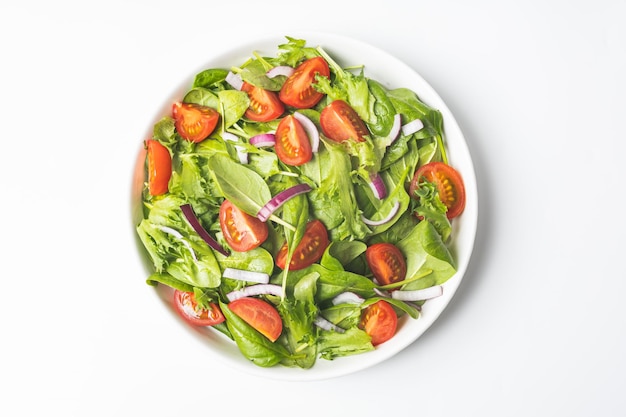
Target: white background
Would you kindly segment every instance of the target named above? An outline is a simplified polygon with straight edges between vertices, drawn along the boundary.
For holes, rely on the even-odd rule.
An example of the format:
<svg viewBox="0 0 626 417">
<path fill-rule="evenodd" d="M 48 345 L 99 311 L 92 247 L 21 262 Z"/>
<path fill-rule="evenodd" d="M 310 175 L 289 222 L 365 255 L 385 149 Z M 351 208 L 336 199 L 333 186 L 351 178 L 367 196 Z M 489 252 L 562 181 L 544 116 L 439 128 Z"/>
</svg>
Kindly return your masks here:
<svg viewBox="0 0 626 417">
<path fill-rule="evenodd" d="M 7 416 L 55 415 L 74 416 L 145 415 L 324 415 L 516 416 L 617 416 L 626 414 L 626 335 L 624 251 L 625 218 L 624 213 L 626 82 L 626 1 L 571 1 L 324 1 L 108 1 L 96 2 L 23 0 L 0 5 L 0 70 L 2 269 L 0 312 L 0 414 Z M 155 113 L 177 86 L 212 55 L 265 34 L 285 34 L 305 30 L 347 35 L 388 51 L 420 73 L 442 96 L 463 130 L 475 163 L 479 195 L 479 225 L 474 253 L 467 274 L 448 308 L 424 335 L 400 354 L 370 369 L 342 377 L 314 382 L 283 382 L 245 374 L 216 361 L 164 309 L 146 283 L 132 236 L 129 196 L 134 157 Z"/>
</svg>

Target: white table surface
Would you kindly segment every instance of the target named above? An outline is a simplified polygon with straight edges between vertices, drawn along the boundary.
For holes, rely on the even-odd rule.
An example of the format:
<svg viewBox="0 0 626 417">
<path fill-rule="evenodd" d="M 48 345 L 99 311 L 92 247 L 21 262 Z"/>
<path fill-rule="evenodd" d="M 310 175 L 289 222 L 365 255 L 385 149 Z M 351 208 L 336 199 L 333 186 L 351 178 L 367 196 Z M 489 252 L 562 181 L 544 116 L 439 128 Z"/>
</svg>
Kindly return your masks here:
<svg viewBox="0 0 626 417">
<path fill-rule="evenodd" d="M 0 304 L 0 416 L 219 415 L 298 416 L 333 415 L 510 416 L 625 416 L 626 348 L 624 209 L 626 137 L 626 1 L 573 1 L 331 1 L 119 1 L 96 2 L 27 0 L 0 4 L 0 85 L 2 217 L 2 294 Z M 386 50 L 414 68 L 436 89 L 459 121 L 475 163 L 479 194 L 479 227 L 470 268 L 449 307 L 423 336 L 392 359 L 359 373 L 317 382 L 288 382 L 262 379 L 203 358 L 206 347 L 191 340 L 180 353 L 180 340 L 190 336 L 164 310 L 148 286 L 132 240 L 129 200 L 131 173 L 136 151 L 155 112 L 169 93 L 213 54 L 265 34 L 285 34 L 305 30 L 347 35 Z"/>
</svg>

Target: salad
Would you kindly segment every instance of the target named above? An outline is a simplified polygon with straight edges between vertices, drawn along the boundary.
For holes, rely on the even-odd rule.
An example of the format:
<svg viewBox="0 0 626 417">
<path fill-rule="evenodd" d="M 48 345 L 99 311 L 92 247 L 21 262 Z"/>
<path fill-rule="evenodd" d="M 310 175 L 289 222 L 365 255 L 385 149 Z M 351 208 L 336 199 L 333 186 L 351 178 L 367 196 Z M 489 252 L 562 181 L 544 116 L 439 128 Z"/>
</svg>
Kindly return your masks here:
<svg viewBox="0 0 626 417">
<path fill-rule="evenodd" d="M 443 293 L 442 285 L 457 272 L 449 248 L 453 219 L 462 214 L 466 202 L 462 177 L 447 161 L 442 113 L 422 102 L 415 92 L 405 88 L 388 89 L 381 83 L 366 76 L 364 66 L 344 68 L 320 46 L 308 46 L 305 40 L 288 37 L 271 58 L 252 51 L 252 58 L 231 68 L 210 68 L 197 74 L 190 89 L 154 127 L 151 138 L 146 140 L 146 180 L 143 192 L 143 217 L 135 229 L 154 268 L 146 283 L 171 287 L 172 302 L 179 315 L 192 326 L 207 326 L 231 339 L 247 359 L 260 367 L 282 366 L 310 368 L 320 359 L 328 360 L 368 352 L 393 338 L 402 319 L 419 319 L 422 304 Z"/>
</svg>

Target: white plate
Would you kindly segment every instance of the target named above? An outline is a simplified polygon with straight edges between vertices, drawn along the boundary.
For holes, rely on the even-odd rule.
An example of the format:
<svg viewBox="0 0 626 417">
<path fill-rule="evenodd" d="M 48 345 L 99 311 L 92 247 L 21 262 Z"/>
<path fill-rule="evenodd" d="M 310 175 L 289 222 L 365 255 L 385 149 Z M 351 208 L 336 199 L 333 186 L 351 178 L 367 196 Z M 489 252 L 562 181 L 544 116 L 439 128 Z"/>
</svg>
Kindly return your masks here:
<svg viewBox="0 0 626 417">
<path fill-rule="evenodd" d="M 457 273 L 444 284 L 444 292 L 442 296 L 425 303 L 420 318 L 416 320 L 406 317 L 401 320 L 396 336 L 373 351 L 358 355 L 339 358 L 332 361 L 318 359 L 313 368 L 307 370 L 278 366 L 270 368 L 263 368 L 249 362 L 239 351 L 234 342 L 215 331 L 188 327 L 191 334 L 198 342 L 206 345 L 207 354 L 235 368 L 259 376 L 283 380 L 318 380 L 345 375 L 373 366 L 393 356 L 418 339 L 432 324 L 447 306 L 457 289 L 467 268 L 473 248 L 477 225 L 477 193 L 475 173 L 469 151 L 463 135 L 455 119 L 443 101 L 430 85 L 411 68 L 386 52 L 356 40 L 329 34 L 288 34 L 289 36 L 306 40 L 308 46 L 320 45 L 342 66 L 365 66 L 365 75 L 380 82 L 388 88 L 406 87 L 416 92 L 422 101 L 442 112 L 449 162 L 460 172 L 465 182 L 467 201 L 464 213 L 453 221 L 453 234 L 450 248 L 457 264 Z M 168 99 L 149 126 L 146 137 L 151 135 L 153 124 L 170 112 L 172 101 L 180 99 L 191 86 L 195 73 L 208 68 L 226 68 L 243 63 L 255 50 L 266 56 L 276 56 L 278 45 L 286 42 L 285 36 L 277 36 L 238 46 L 226 53 L 213 57 L 181 84 L 180 88 Z M 134 172 L 131 201 L 133 225 L 137 225 L 141 219 L 141 188 L 143 184 L 145 152 L 140 149 Z M 156 291 L 166 308 L 176 315 L 170 303 L 170 290 L 160 285 Z M 136 279 L 145 279 L 151 271 L 151 266 L 145 257 L 143 247 L 137 238 L 138 251 L 144 259 L 147 275 Z M 180 341 L 181 351 L 188 341 Z"/>
</svg>

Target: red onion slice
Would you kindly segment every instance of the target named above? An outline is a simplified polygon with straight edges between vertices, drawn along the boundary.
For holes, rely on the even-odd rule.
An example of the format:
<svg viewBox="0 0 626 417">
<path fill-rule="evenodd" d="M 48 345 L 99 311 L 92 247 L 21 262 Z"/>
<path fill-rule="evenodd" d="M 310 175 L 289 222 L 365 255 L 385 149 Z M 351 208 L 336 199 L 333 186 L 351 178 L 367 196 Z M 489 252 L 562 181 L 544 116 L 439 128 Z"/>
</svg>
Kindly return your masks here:
<svg viewBox="0 0 626 417">
<path fill-rule="evenodd" d="M 239 160 L 241 164 L 247 164 L 248 162 L 248 156 L 247 152 L 245 152 L 244 148 L 240 146 L 235 146 Z M 223 132 L 222 134 L 222 138 L 227 141 L 237 142 L 240 140 L 238 136 L 229 132 Z"/>
<path fill-rule="evenodd" d="M 334 297 L 331 302 L 335 305 L 346 303 L 354 304 L 358 305 L 363 304 L 364 300 L 361 296 L 353 292 L 348 291 L 341 293 Z"/>
<path fill-rule="evenodd" d="M 362 215 L 361 216 L 362 221 L 366 224 L 372 226 L 379 226 L 385 224 L 391 220 L 397 213 L 400 207 L 400 202 L 398 201 L 397 200 L 387 216 L 381 220 L 377 220 L 377 221 L 366 218 Z"/>
<path fill-rule="evenodd" d="M 387 191 L 384 183 L 380 175 L 376 173 L 371 175 L 369 185 L 373 192 L 375 196 L 379 199 L 383 199 L 387 196 Z"/>
<path fill-rule="evenodd" d="M 271 199 L 261 208 L 257 214 L 257 218 L 265 223 L 273 213 L 281 206 L 286 202 L 292 198 L 298 195 L 311 191 L 311 187 L 307 184 L 302 183 L 289 188 L 279 193 Z"/>
<path fill-rule="evenodd" d="M 403 301 L 419 301 L 431 299 L 443 295 L 443 288 L 440 284 L 435 286 L 426 288 L 418 290 L 398 290 L 391 292 L 391 298 Z"/>
<path fill-rule="evenodd" d="M 275 145 L 275 134 L 271 133 L 265 133 L 259 134 L 254 136 L 249 139 L 249 143 L 257 147 L 270 147 Z"/>
<path fill-rule="evenodd" d="M 268 274 L 259 272 L 245 270 L 232 268 L 225 268 L 222 274 L 223 277 L 242 281 L 258 283 L 259 284 L 265 284 L 269 283 L 270 278 Z"/>
<path fill-rule="evenodd" d="M 226 295 L 229 301 L 231 302 L 237 299 L 246 297 L 262 295 L 273 295 L 283 297 L 284 293 L 283 289 L 281 286 L 274 284 L 255 284 L 257 285 L 252 285 L 239 290 L 235 290 L 230 292 Z"/>
<path fill-rule="evenodd" d="M 422 129 L 424 126 L 423 122 L 419 119 L 416 119 L 402 126 L 402 131 L 403 135 L 408 136 Z"/>
<path fill-rule="evenodd" d="M 399 113 L 394 115 L 394 119 L 392 127 L 387 138 L 389 145 L 390 145 L 395 142 L 395 141 L 399 136 L 399 135 L 401 128 L 401 116 Z"/>
<path fill-rule="evenodd" d="M 334 331 L 338 333 L 344 333 L 345 331 L 344 329 L 336 325 L 323 317 L 319 315 L 318 315 L 314 321 L 314 324 L 319 327 L 325 330 L 330 331 Z"/>
<path fill-rule="evenodd" d="M 295 119 L 299 121 L 305 130 L 310 141 L 311 145 L 312 152 L 318 152 L 320 139 L 318 130 L 316 126 L 313 121 L 303 114 L 299 112 L 295 112 L 293 115 Z"/>
<path fill-rule="evenodd" d="M 282 65 L 284 66 L 277 66 L 273 68 L 266 72 L 266 76 L 269 78 L 273 78 L 280 75 L 283 75 L 287 77 L 291 76 L 295 70 L 294 68 L 286 65 Z"/>
<path fill-rule="evenodd" d="M 236 74 L 231 71 L 230 70 L 225 78 L 225 81 L 232 87 L 237 90 L 241 90 L 243 86 L 243 81 L 240 75 Z"/>
<path fill-rule="evenodd" d="M 216 240 L 212 238 L 210 234 L 203 228 L 195 214 L 190 204 L 185 204 L 180 207 L 185 217 L 190 225 L 207 244 L 213 249 L 225 256 L 229 256 L 229 254 Z"/>
</svg>

